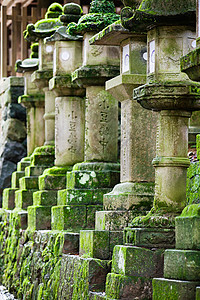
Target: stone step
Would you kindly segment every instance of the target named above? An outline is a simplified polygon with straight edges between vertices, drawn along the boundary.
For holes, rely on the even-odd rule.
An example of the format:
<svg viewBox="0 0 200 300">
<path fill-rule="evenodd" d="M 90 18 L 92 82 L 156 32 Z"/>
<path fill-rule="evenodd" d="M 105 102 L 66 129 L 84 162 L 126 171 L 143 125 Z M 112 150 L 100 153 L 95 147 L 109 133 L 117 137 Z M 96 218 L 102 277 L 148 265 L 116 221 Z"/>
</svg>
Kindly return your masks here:
<svg viewBox="0 0 200 300">
<path fill-rule="evenodd" d="M 26 167 L 28 167 L 29 166 L 31 162 L 29 157 L 25 157 L 27 158 L 23 158 L 19 163 L 18 161 L 17 167 L 17 171 L 25 171 Z"/>
<path fill-rule="evenodd" d="M 25 172 L 23 171 L 16 171 L 12 173 L 11 183 L 11 187 L 14 188 L 19 188 L 19 179 L 25 176 Z"/>
<path fill-rule="evenodd" d="M 15 188 L 7 188 L 3 190 L 3 192 L 2 207 L 5 209 L 14 209 L 15 207 L 15 192 L 19 189 Z"/>
<path fill-rule="evenodd" d="M 38 178 L 37 176 L 33 176 L 29 177 L 25 176 L 26 177 L 22 177 L 19 182 L 19 186 L 21 190 L 29 190 L 34 189 L 38 190 Z"/>
<path fill-rule="evenodd" d="M 59 289 L 58 298 L 59 300 L 64 299 L 67 294 L 68 299 L 80 299 L 80 294 L 82 299 L 87 299 L 90 292 L 102 293 L 104 292 L 106 277 L 110 269 L 110 265 L 108 261 L 90 258 L 86 258 L 75 255 L 63 255 L 62 257 L 60 277 L 60 282 L 62 282 Z"/>
<path fill-rule="evenodd" d="M 52 212 L 51 219 L 52 217 L 51 225 L 53 230 L 60 230 L 79 231 L 82 229 L 94 229 L 95 221 L 95 214 L 97 210 L 102 210 L 102 206 L 100 205 L 59 205 L 61 206 L 56 206 L 52 207 Z"/>
<path fill-rule="evenodd" d="M 47 167 L 41 166 L 28 166 L 27 168 L 26 166 L 25 172 L 25 176 L 29 177 L 32 176 L 38 176 L 42 175 L 42 174 L 46 168 Z"/>
<path fill-rule="evenodd" d="M 161 278 L 155 278 L 157 279 L 153 279 L 153 300 L 167 300 L 171 299 L 176 300 L 194 300 L 196 295 L 196 287 L 200 285 L 200 282 L 194 281 L 186 281 L 176 280 Z"/>
<path fill-rule="evenodd" d="M 81 230 L 80 233 L 80 249 L 79 251 L 80 255 L 87 255 L 94 258 L 103 259 L 111 259 L 112 257 L 113 249 L 115 245 L 118 245 L 123 244 L 123 232 L 121 231 L 107 231 L 85 230 Z"/>
<path fill-rule="evenodd" d="M 20 189 L 15 192 L 15 207 L 26 210 L 29 205 L 30 207 L 33 203 L 33 195 L 35 191 L 38 191 L 35 189 L 28 190 Z"/>
</svg>

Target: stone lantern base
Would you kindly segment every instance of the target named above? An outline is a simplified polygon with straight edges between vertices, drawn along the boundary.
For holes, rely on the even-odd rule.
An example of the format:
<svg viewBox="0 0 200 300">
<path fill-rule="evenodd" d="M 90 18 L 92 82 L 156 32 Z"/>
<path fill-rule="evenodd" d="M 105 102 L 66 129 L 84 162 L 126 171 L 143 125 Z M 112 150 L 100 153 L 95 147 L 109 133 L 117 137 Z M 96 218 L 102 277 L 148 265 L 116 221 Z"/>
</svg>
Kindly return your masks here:
<svg viewBox="0 0 200 300">
<path fill-rule="evenodd" d="M 182 299 L 186 300 L 199 299 L 200 275 L 200 254 L 199 231 L 200 220 L 199 213 L 200 208 L 199 204 L 194 204 L 186 207 L 183 211 L 180 217 L 176 217 L 176 249 L 167 250 L 165 251 L 164 268 L 164 278 L 153 279 L 153 299 L 160 299 L 164 300 L 171 299 Z"/>
</svg>

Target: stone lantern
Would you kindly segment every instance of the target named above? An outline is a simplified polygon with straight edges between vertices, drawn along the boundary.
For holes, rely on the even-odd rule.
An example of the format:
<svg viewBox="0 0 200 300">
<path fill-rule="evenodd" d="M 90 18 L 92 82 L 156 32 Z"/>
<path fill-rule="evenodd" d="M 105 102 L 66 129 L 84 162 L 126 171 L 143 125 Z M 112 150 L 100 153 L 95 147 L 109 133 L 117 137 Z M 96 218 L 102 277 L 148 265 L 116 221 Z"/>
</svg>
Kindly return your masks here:
<svg viewBox="0 0 200 300">
<path fill-rule="evenodd" d="M 141 295 L 147 299 L 152 299 L 152 289 L 151 282 L 153 277 L 162 277 L 163 267 L 162 254 L 165 248 L 173 248 L 175 243 L 175 236 L 174 232 L 175 218 L 186 205 L 186 178 L 187 168 L 190 163 L 187 157 L 188 147 L 188 122 L 192 111 L 200 109 L 200 97 L 198 85 L 188 80 L 186 76 L 180 73 L 179 59 L 181 55 L 188 52 L 194 39 L 194 20 L 195 6 L 192 1 L 167 1 L 143 0 L 139 8 L 134 11 L 128 7 L 123 9 L 121 13 L 122 23 L 125 28 L 142 32 L 147 30 L 147 83 L 135 89 L 133 100 L 137 101 L 146 109 L 158 111 L 159 115 L 156 148 L 156 158 L 152 161 L 155 168 L 155 192 L 153 208 L 146 217 L 136 217 L 124 232 L 124 238 L 125 246 L 115 246 L 113 254 L 113 265 L 111 273 L 107 276 L 106 293 L 107 297 L 118 298 L 118 293 L 113 291 L 112 287 L 121 284 L 120 295 L 126 294 L 126 297 L 141 299 Z M 173 293 L 177 286 L 173 281 L 168 285 L 156 279 L 158 283 L 158 293 L 153 295 L 153 299 L 187 299 L 187 291 L 184 298 L 176 298 Z M 164 297 L 165 291 L 169 292 L 169 297 Z M 148 264 L 154 260 L 153 266 Z"/>
<path fill-rule="evenodd" d="M 49 90 L 54 93 L 55 99 L 55 166 L 46 170 L 39 178 L 39 190 L 33 194 L 33 206 L 28 207 L 28 213 L 29 219 L 28 228 L 32 230 L 50 229 L 50 223 L 53 229 L 60 229 L 55 226 L 63 221 L 53 214 L 51 223 L 51 208 L 54 207 L 55 212 L 62 210 L 66 200 L 63 198 L 63 206 L 59 201 L 60 206 L 56 206 L 57 202 L 57 192 L 66 188 L 66 173 L 71 170 L 74 164 L 82 161 L 84 157 L 84 148 L 85 102 L 83 97 L 85 96 L 85 89 L 79 87 L 75 84 L 71 82 L 71 73 L 82 64 L 82 36 L 71 36 L 66 32 L 67 26 L 62 26 L 50 37 L 45 39 L 45 45 L 54 43 L 53 68 L 53 76 L 49 82 Z M 78 5 L 69 3 L 64 6 L 64 14 L 70 16 L 71 22 L 73 19 L 73 15 L 70 15 L 70 12 L 76 13 L 74 21 L 81 17 L 82 8 Z"/>
<path fill-rule="evenodd" d="M 68 172 L 67 177 L 67 193 L 64 195 L 66 203 L 65 210 L 60 212 L 60 219 L 64 221 L 58 223 L 59 229 L 66 229 L 94 228 L 95 211 L 103 208 L 102 207 L 103 194 L 109 192 L 119 179 L 119 166 L 117 163 L 117 138 L 118 116 L 118 108 L 116 100 L 105 91 L 104 85 L 106 80 L 116 76 L 119 72 L 119 55 L 118 48 L 114 47 L 95 46 L 89 45 L 89 39 L 97 32 L 119 18 L 114 12 L 115 7 L 113 1 L 98 1 L 94 0 L 91 4 L 90 14 L 83 16 L 76 25 L 69 26 L 68 33 L 72 35 L 83 35 L 83 61 L 82 66 L 74 71 L 72 75 L 73 82 L 86 89 L 85 142 L 84 140 L 85 147 L 84 162 L 74 165 L 72 172 Z M 54 207 L 52 210 L 54 216 Z"/>
<path fill-rule="evenodd" d="M 35 84 L 31 82 L 31 75 L 34 71 L 38 69 L 39 62 L 37 58 L 31 59 L 32 58 L 21 61 L 17 61 L 16 65 L 17 71 L 24 74 L 25 82 L 25 91 L 24 96 L 20 96 L 20 102 L 26 107 L 27 111 L 27 152 L 28 156 L 32 154 L 35 148 L 44 145 L 44 118 L 43 120 L 44 112 L 44 94 L 37 88 Z"/>
<path fill-rule="evenodd" d="M 44 37 L 52 35 L 58 27 L 63 24 L 57 19 L 46 19 L 38 21 L 35 25 L 31 24 L 28 25 L 24 33 L 24 37 L 30 42 L 39 42 L 39 64 L 38 69 L 31 76 L 32 86 L 29 84 L 28 88 L 32 88 L 34 85 L 45 94 L 44 104 L 45 108 L 44 121 L 45 119 L 45 137 L 44 142 L 45 146 L 36 147 L 30 157 L 32 163 L 25 170 L 25 175 L 19 181 L 19 189 L 15 193 L 15 206 L 20 209 L 26 210 L 28 206 L 32 204 L 33 198 L 33 194 L 38 188 L 38 176 L 41 175 L 46 168 L 52 166 L 54 162 L 55 154 L 54 144 L 55 118 L 54 111 L 55 101 L 53 93 L 48 91 L 48 81 L 52 76 L 52 69 L 53 65 L 52 61 L 53 55 L 53 48 L 46 48 L 43 42 Z M 62 13 L 62 6 L 58 4 L 53 4 L 58 10 L 58 15 Z M 41 132 L 41 137 L 43 136 L 43 132 Z M 42 125 L 43 121 L 39 123 Z"/>
<path fill-rule="evenodd" d="M 147 84 L 134 90 L 134 100 L 136 100 L 145 108 L 159 111 L 160 115 L 158 124 L 157 145 L 157 150 L 156 157 L 153 162 L 156 169 L 156 188 L 154 202 L 154 208 L 150 216 L 156 219 L 156 212 L 161 214 L 158 218 L 161 220 L 163 215 L 173 216 L 179 213 L 184 207 L 186 203 L 186 174 L 189 161 L 187 157 L 188 143 L 188 121 L 192 111 L 199 110 L 198 90 L 195 84 L 187 80 L 187 76 L 180 72 L 179 61 L 181 55 L 187 53 L 188 49 L 192 49 L 192 45 L 195 36 L 193 19 L 188 11 L 195 8 L 190 3 L 184 4 L 171 4 L 165 6 L 163 15 L 161 4 L 151 0 L 153 7 L 154 17 L 149 10 L 149 1 L 143 1 L 138 9 L 131 17 L 133 28 L 137 27 L 141 29 L 152 28 L 147 31 L 148 58 L 147 65 Z M 166 225 L 173 226 L 172 220 L 166 216 Z M 141 17 L 141 22 L 136 19 L 139 14 Z M 122 21 L 125 13 L 122 12 Z M 127 22 L 125 18 L 124 25 L 125 27 Z M 147 13 L 147 19 L 143 16 Z M 131 27 L 129 19 L 129 28 Z"/>
<path fill-rule="evenodd" d="M 132 219 L 143 211 L 146 212 L 152 206 L 154 191 L 154 170 L 151 162 L 155 154 L 156 136 L 156 128 L 157 114 L 151 111 L 144 110 L 137 102 L 132 100 L 133 89 L 146 82 L 146 61 L 147 57 L 146 46 L 146 35 L 124 29 L 120 23 L 116 22 L 105 29 L 93 37 L 90 41 L 94 45 L 120 46 L 120 75 L 111 79 L 106 82 L 106 90 L 114 96 L 117 100 L 121 102 L 121 152 L 120 163 L 121 167 L 120 180 L 120 184 L 117 184 L 111 192 L 104 195 L 103 199 L 104 211 L 97 211 L 95 229 L 97 234 L 107 235 L 106 230 L 111 231 L 110 236 L 115 231 L 119 231 L 124 229 Z M 85 253 L 84 244 L 85 234 L 89 235 L 87 231 L 81 231 L 81 251 Z M 148 150 L 143 146 L 148 143 Z M 123 233 L 118 232 L 118 237 Z M 96 234 L 92 232 L 93 237 Z"/>
</svg>

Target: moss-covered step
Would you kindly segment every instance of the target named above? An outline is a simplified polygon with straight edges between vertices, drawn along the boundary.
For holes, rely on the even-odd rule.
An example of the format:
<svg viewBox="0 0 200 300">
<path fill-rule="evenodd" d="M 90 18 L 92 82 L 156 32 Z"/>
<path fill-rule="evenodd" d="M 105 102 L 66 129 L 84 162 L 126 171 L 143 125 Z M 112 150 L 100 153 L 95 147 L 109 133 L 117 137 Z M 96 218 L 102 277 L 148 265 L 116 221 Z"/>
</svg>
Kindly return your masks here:
<svg viewBox="0 0 200 300">
<path fill-rule="evenodd" d="M 28 214 L 28 230 L 32 231 L 39 230 L 50 230 L 51 228 L 51 206 L 30 206 L 27 208 Z"/>
<path fill-rule="evenodd" d="M 108 230 L 112 231 L 114 230 L 119 231 L 119 230 L 123 231 L 125 227 L 127 227 L 129 223 L 133 220 L 134 216 L 135 217 L 142 213 L 141 212 L 133 210 L 126 210 L 128 211 L 122 210 L 116 211 L 110 210 L 112 211 L 98 211 L 96 212 L 95 225 L 95 229 L 98 230 Z"/>
<path fill-rule="evenodd" d="M 71 170 L 72 167 L 71 166 L 65 167 L 55 167 L 57 166 L 50 168 L 46 169 L 43 173 L 39 178 L 39 190 L 60 190 L 65 188 L 67 183 L 67 175 L 66 177 L 67 172 Z"/>
<path fill-rule="evenodd" d="M 67 294 L 68 299 L 89 299 L 89 291 L 98 292 L 103 292 L 105 286 L 106 276 L 110 269 L 110 264 L 108 261 L 91 258 L 86 258 L 78 256 L 70 255 L 63 255 L 62 257 L 60 275 L 60 284 L 58 293 L 57 298 L 58 300 L 64 299 Z"/>
<path fill-rule="evenodd" d="M 153 300 L 194 300 L 195 298 L 196 291 L 196 287 L 200 285 L 200 282 L 196 281 L 187 281 L 175 280 L 169 279 L 159 278 L 157 279 L 153 279 Z"/>
<path fill-rule="evenodd" d="M 196 288 L 196 296 L 195 300 L 200 300 L 200 286 Z"/>
<path fill-rule="evenodd" d="M 66 205 L 103 205 L 103 194 L 110 192 L 114 185 L 119 182 L 119 164 L 113 163 L 98 163 L 100 162 L 93 163 L 86 162 L 77 164 L 73 167 L 72 171 L 67 173 L 67 184 Z M 62 203 L 63 205 L 66 203 Z"/>
<path fill-rule="evenodd" d="M 152 249 L 152 250 L 144 248 L 131 246 L 122 246 L 118 245 L 114 247 L 112 261 L 112 273 L 121 274 L 127 276 L 137 276 L 144 277 L 148 278 L 159 277 L 163 275 L 163 259 L 164 249 Z"/>
<path fill-rule="evenodd" d="M 20 189 L 15 192 L 15 207 L 21 209 L 26 210 L 28 206 L 32 205 L 33 203 L 33 193 L 37 190 L 35 189 Z"/>
<path fill-rule="evenodd" d="M 156 228 L 125 228 L 124 231 L 124 243 L 127 244 L 142 247 L 146 247 L 167 248 L 174 248 L 175 246 L 175 233 L 174 229 Z"/>
<path fill-rule="evenodd" d="M 28 216 L 30 211 L 35 211 L 34 216 L 32 215 L 29 216 L 28 221 L 28 223 L 30 219 L 30 224 L 27 226 L 32 229 L 37 227 L 37 230 L 44 229 L 51 229 L 51 214 L 49 210 L 52 206 L 57 206 L 57 191 L 66 188 L 66 175 L 67 171 L 71 170 L 71 166 L 67 167 L 58 167 L 54 166 L 56 167 L 49 168 L 45 170 L 38 180 L 39 184 L 39 191 L 34 193 L 33 198 L 33 203 L 32 210 L 28 210 Z M 44 215 L 45 208 L 46 206 L 47 212 L 44 219 L 44 224 L 42 223 L 42 219 Z M 34 222 L 34 217 L 36 219 Z M 58 228 L 53 228 L 56 229 Z"/>
<path fill-rule="evenodd" d="M 197 161 L 195 162 L 190 164 L 190 165 L 187 172 L 187 188 L 186 192 L 187 200 L 187 205 L 200 203 L 200 183 L 199 176 L 200 166 L 200 162 L 198 161 Z M 200 139 L 200 135 L 197 135 L 197 140 L 196 138 L 197 144 L 197 153 L 198 159 L 199 161 L 200 155 L 200 151 L 199 153 L 200 146 L 199 148 Z"/>
<path fill-rule="evenodd" d="M 53 166 L 55 158 L 55 147 L 53 146 L 48 145 L 48 146 L 37 147 L 34 151 L 32 155 L 31 156 L 31 166 L 44 166 L 49 167 Z"/>
<path fill-rule="evenodd" d="M 164 256 L 164 277 L 170 279 L 188 280 L 191 281 L 200 281 L 200 251 L 192 250 L 182 250 L 172 249 L 170 250 L 166 250 Z"/>
<path fill-rule="evenodd" d="M 30 157 L 27 157 L 23 158 L 19 163 L 18 161 L 17 167 L 17 171 L 25 171 L 26 167 L 28 167 L 29 166 L 31 162 L 30 161 Z"/>
<path fill-rule="evenodd" d="M 80 233 L 80 243 L 79 254 L 82 255 L 87 255 L 94 258 L 103 259 L 111 259 L 114 246 L 119 244 L 123 244 L 123 232 L 121 231 L 113 231 L 115 232 L 110 231 L 106 231 L 86 230 L 81 230 Z"/>
<path fill-rule="evenodd" d="M 193 205 L 186 206 L 181 215 L 175 219 L 176 227 L 176 248 L 179 249 L 183 249 L 200 250 L 200 229 L 199 231 L 200 225 L 200 204 L 191 204 Z"/>
<path fill-rule="evenodd" d="M 10 210 L 14 209 L 15 205 L 15 191 L 19 190 L 16 188 L 7 188 L 3 190 L 3 196 L 2 205 L 3 209 Z"/>
<path fill-rule="evenodd" d="M 126 299 L 131 300 L 140 299 L 151 300 L 152 298 L 152 283 L 151 279 L 147 278 L 139 277 L 134 277 L 122 275 L 120 274 L 110 273 L 107 275 L 106 282 L 106 299 Z"/>
<path fill-rule="evenodd" d="M 11 184 L 12 188 L 19 188 L 19 179 L 25 176 L 25 171 L 16 171 L 12 173 Z"/>
<path fill-rule="evenodd" d="M 66 230 L 78 232 L 82 229 L 94 229 L 95 212 L 98 210 L 102 210 L 102 205 L 59 205 L 61 206 L 56 206 L 52 207 L 51 222 L 52 230 Z"/>
<path fill-rule="evenodd" d="M 8 188 L 4 189 L 3 193 L 2 206 L 5 209 L 14 209 L 15 205 L 15 191 L 17 191 L 19 187 L 19 179 L 23 177 L 25 174 L 25 168 L 29 166 L 30 164 L 30 158 L 28 157 L 24 157 L 17 165 L 17 171 L 16 171 L 12 173 L 11 184 L 11 188 Z"/>
<path fill-rule="evenodd" d="M 22 177 L 19 181 L 19 187 L 21 190 L 25 190 L 38 189 L 38 178 L 37 176 L 33 176 L 29 177 L 27 176 Z"/>
</svg>

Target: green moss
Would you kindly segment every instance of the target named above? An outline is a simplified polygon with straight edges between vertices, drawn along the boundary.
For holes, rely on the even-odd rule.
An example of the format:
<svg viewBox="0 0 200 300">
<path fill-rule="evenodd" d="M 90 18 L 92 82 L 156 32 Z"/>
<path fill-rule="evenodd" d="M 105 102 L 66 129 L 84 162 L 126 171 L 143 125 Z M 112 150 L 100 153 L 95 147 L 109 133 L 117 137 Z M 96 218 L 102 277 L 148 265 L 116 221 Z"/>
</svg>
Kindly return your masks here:
<svg viewBox="0 0 200 300">
<path fill-rule="evenodd" d="M 194 204 L 186 206 L 182 212 L 180 217 L 200 217 L 200 204 Z"/>
<path fill-rule="evenodd" d="M 154 208 L 152 208 L 150 212 L 145 216 L 136 217 L 132 222 L 130 226 L 131 227 L 135 227 L 135 228 L 139 227 L 154 228 L 174 228 L 175 226 L 175 218 L 177 215 L 178 214 L 166 213 L 166 211 L 158 210 L 157 210 Z"/>
<path fill-rule="evenodd" d="M 93 0 L 91 3 L 90 9 L 90 13 L 115 13 L 115 5 L 113 1 L 104 0 L 98 1 L 100 0 Z"/>
</svg>

